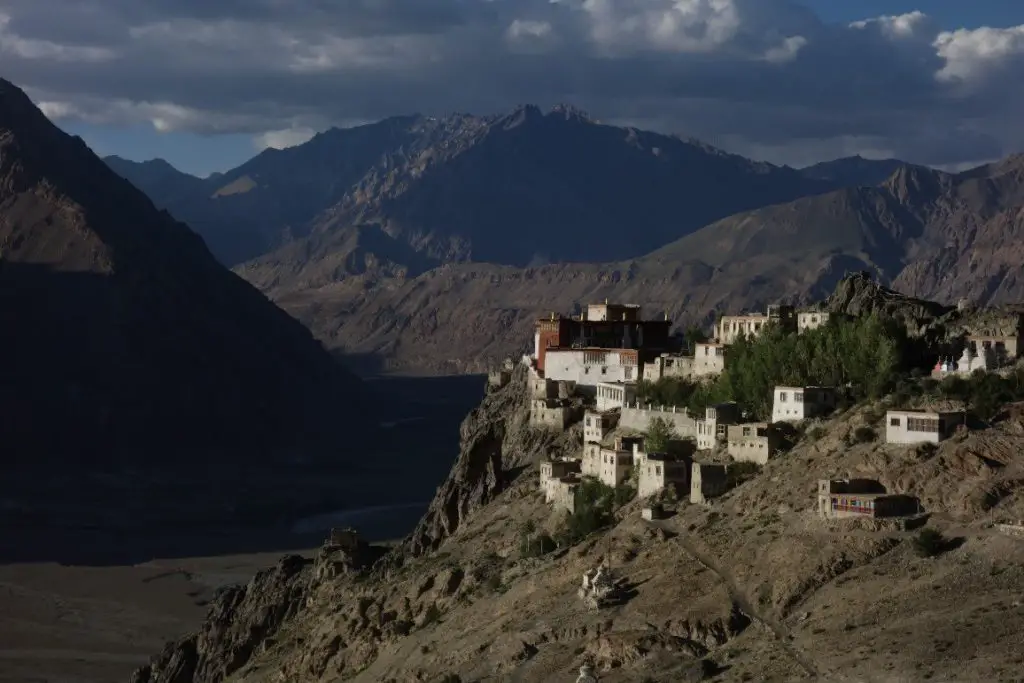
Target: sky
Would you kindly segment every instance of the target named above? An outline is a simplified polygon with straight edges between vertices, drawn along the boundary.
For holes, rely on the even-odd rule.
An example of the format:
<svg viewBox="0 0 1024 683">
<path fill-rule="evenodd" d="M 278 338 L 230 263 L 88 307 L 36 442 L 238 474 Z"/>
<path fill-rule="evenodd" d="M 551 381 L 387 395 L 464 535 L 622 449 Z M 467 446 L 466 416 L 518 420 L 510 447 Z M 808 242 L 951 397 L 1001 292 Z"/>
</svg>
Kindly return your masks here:
<svg viewBox="0 0 1024 683">
<path fill-rule="evenodd" d="M 843 156 L 890 157 L 956 170 L 1024 149 L 1024 0 L 205 0 L 4 0 L 0 5 L 0 76 L 22 87 L 54 122 L 84 139 L 97 153 L 141 160 L 158 157 L 199 176 L 232 168 L 265 148 L 299 144 L 321 129 L 358 124 L 398 114 L 499 113 L 521 104 L 574 104 L 602 121 L 694 137 L 740 155 L 798 166 Z"/>
</svg>

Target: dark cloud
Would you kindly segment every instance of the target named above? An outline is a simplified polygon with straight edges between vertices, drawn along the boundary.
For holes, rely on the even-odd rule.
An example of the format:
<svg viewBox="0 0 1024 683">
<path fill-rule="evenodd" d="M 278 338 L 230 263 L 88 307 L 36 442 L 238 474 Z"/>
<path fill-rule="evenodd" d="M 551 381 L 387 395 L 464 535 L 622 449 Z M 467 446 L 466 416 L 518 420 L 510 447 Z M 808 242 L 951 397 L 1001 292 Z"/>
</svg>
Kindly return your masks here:
<svg viewBox="0 0 1024 683">
<path fill-rule="evenodd" d="M 24 86 L 51 115 L 116 124 L 149 120 L 159 129 L 251 133 L 265 139 L 297 139 L 294 134 L 264 135 L 405 113 L 496 112 L 524 102 L 577 104 L 604 120 L 631 122 L 699 137 L 735 151 L 783 161 L 805 162 L 841 153 L 891 154 L 924 163 L 951 164 L 996 156 L 1024 146 L 1016 119 L 1024 102 L 1024 27 L 943 32 L 923 13 L 872 19 L 849 26 L 824 24 L 806 8 L 787 0 L 222 0 L 9 0 L 0 11 L 0 48 L 7 77 Z"/>
</svg>

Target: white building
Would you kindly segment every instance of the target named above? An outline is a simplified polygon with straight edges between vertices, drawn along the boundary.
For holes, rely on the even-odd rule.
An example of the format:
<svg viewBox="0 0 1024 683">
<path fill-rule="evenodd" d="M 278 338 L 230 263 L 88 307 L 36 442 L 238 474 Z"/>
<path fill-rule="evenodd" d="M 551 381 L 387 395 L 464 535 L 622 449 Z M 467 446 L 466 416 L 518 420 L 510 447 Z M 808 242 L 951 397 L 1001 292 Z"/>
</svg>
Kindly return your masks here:
<svg viewBox="0 0 1024 683">
<path fill-rule="evenodd" d="M 551 380 L 575 382 L 578 391 L 592 395 L 597 385 L 603 382 L 634 382 L 642 377 L 638 351 L 633 349 L 601 349 L 597 348 L 573 349 L 550 348 L 546 351 L 544 376 Z"/>
<path fill-rule="evenodd" d="M 638 477 L 638 488 L 637 495 L 642 498 L 655 494 L 671 486 L 676 488 L 678 493 L 688 489 L 691 463 L 689 459 L 678 459 L 668 455 L 655 453 L 645 455 L 642 464 L 635 465 L 639 468 Z"/>
<path fill-rule="evenodd" d="M 780 387 L 774 389 L 772 422 L 794 422 L 828 414 L 836 407 L 836 393 L 833 388 L 823 387 Z"/>
<path fill-rule="evenodd" d="M 664 353 L 643 365 L 643 380 L 655 382 L 667 377 L 687 378 L 693 375 L 694 358 L 686 355 Z"/>
<path fill-rule="evenodd" d="M 596 389 L 597 409 L 602 412 L 618 408 L 620 409 L 629 403 L 636 402 L 637 384 L 630 382 L 602 382 L 597 385 Z"/>
<path fill-rule="evenodd" d="M 692 369 L 693 375 L 698 377 L 719 374 L 724 371 L 725 367 L 726 344 L 718 342 L 695 343 Z"/>
<path fill-rule="evenodd" d="M 889 410 L 886 415 L 886 443 L 895 444 L 937 443 L 949 437 L 959 425 L 963 423 L 964 415 L 958 412 L 939 412 L 919 410 Z"/>
<path fill-rule="evenodd" d="M 815 329 L 827 324 L 831 314 L 825 310 L 808 310 L 797 313 L 797 328 L 799 333 Z"/>
<path fill-rule="evenodd" d="M 606 299 L 604 303 L 588 305 L 585 319 L 589 321 L 604 321 L 617 320 L 636 321 L 640 320 L 641 306 L 632 304 L 610 304 Z"/>
<path fill-rule="evenodd" d="M 633 466 L 633 452 L 602 449 L 599 478 L 606 486 L 615 487 L 628 480 Z"/>
<path fill-rule="evenodd" d="M 585 412 L 584 421 L 584 441 L 587 443 L 601 443 L 607 434 L 611 431 L 615 429 L 619 422 L 619 413 L 614 411 L 606 412 L 601 412 L 589 410 Z"/>
<path fill-rule="evenodd" d="M 546 502 L 552 502 L 554 494 L 554 487 L 558 480 L 580 473 L 581 465 L 580 460 L 549 460 L 541 463 L 540 468 L 539 480 L 540 488 L 545 494 Z"/>
<path fill-rule="evenodd" d="M 738 423 L 740 419 L 740 411 L 738 405 L 734 402 L 729 402 L 706 407 L 704 418 L 696 420 L 696 431 L 697 449 L 702 450 L 711 450 L 721 443 L 727 442 L 727 426 Z"/>
</svg>

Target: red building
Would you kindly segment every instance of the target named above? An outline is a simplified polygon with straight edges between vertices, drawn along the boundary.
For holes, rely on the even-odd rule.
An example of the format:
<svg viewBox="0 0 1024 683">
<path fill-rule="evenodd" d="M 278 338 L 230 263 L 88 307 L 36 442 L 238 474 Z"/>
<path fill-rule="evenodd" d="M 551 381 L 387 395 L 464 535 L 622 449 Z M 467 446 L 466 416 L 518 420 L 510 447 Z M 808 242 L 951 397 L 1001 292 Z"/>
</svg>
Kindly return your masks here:
<svg viewBox="0 0 1024 683">
<path fill-rule="evenodd" d="M 587 313 L 579 316 L 563 316 L 552 313 L 549 318 L 539 319 L 535 326 L 535 345 L 534 354 L 539 372 L 543 372 L 546 350 L 552 348 L 584 348 L 629 349 L 656 354 L 672 350 L 671 320 L 641 320 L 639 307 L 610 304 L 589 305 Z"/>
</svg>

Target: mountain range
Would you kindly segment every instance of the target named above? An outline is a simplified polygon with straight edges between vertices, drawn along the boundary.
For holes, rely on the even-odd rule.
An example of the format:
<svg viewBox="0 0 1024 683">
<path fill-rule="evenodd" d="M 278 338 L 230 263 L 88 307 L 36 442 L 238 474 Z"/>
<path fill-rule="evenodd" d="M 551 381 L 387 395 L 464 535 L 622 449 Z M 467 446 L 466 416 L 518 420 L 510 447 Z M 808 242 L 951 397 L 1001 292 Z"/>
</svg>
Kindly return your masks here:
<svg viewBox="0 0 1024 683">
<path fill-rule="evenodd" d="M 342 369 L 310 332 L 215 260 L 201 238 L 112 171 L 80 139 L 69 136 L 53 125 L 18 87 L 0 79 L 0 323 L 3 327 L 3 380 L 0 384 L 0 439 L 4 444 L 5 462 L 41 464 L 50 460 L 67 465 L 129 461 L 139 465 L 173 454 L 175 462 L 202 461 L 211 452 L 262 461 L 329 443 L 341 424 L 363 424 L 374 403 L 357 378 Z M 172 176 L 168 187 L 182 178 L 159 162 L 142 165 L 154 178 Z"/>
<path fill-rule="evenodd" d="M 110 165 L 202 235 L 217 256 L 309 327 L 329 348 L 381 359 L 389 370 L 438 373 L 479 371 L 501 357 L 524 349 L 535 316 L 604 298 L 642 302 L 653 315 L 667 314 L 682 324 L 707 324 L 718 312 L 758 307 L 775 300 L 798 302 L 825 296 L 848 270 L 869 270 L 882 282 L 917 296 L 952 302 L 965 296 L 979 303 L 997 303 L 1022 296 L 1014 263 L 1019 263 L 1024 185 L 1020 155 L 954 175 L 892 159 L 845 158 L 798 169 L 747 160 L 693 140 L 603 124 L 568 106 L 545 111 L 528 105 L 501 116 L 397 117 L 361 127 L 329 130 L 294 148 L 265 151 L 236 169 L 200 181 L 159 162 L 137 163 L 108 158 Z"/>
</svg>

